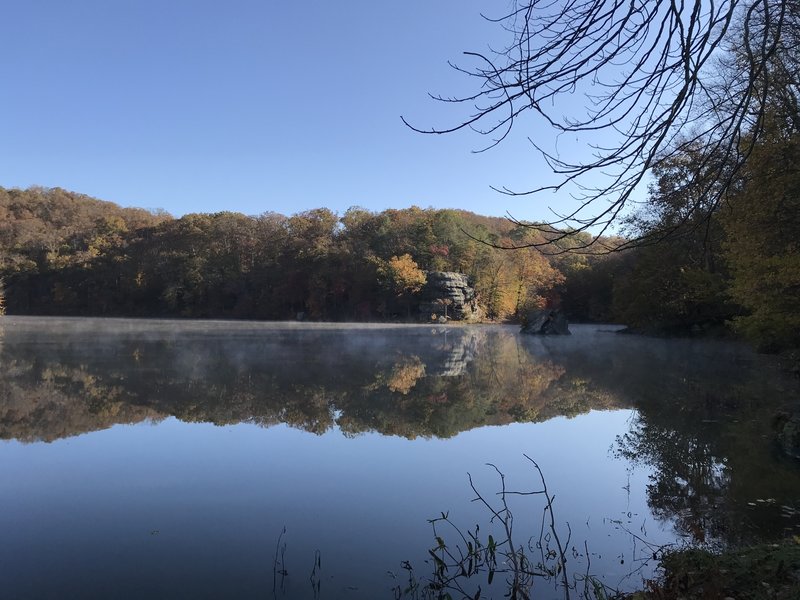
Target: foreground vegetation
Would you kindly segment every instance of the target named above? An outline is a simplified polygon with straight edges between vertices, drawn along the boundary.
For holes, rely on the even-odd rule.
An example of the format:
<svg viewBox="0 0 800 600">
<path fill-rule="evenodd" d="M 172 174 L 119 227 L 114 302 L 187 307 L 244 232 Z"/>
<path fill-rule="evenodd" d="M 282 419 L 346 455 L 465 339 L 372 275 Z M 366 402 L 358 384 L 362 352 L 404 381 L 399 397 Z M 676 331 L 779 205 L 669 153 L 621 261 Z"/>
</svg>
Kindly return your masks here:
<svg viewBox="0 0 800 600">
<path fill-rule="evenodd" d="M 686 600 L 712 600 L 729 598 L 755 600 L 791 600 L 800 597 L 800 544 L 797 539 L 779 544 L 765 544 L 716 554 L 704 549 L 692 549 L 676 551 L 666 554 L 661 563 L 664 573 L 660 581 L 652 582 L 649 590 L 632 596 L 641 600 L 667 600 L 680 598 Z"/>
<path fill-rule="evenodd" d="M 548 490 L 544 475 L 536 462 L 525 454 L 538 475 L 540 487 L 532 491 L 509 491 L 504 474 L 494 465 L 488 465 L 499 474 L 501 490 L 492 496 L 483 495 L 469 478 L 475 501 L 484 506 L 491 517 L 488 528 L 491 533 L 483 533 L 479 524 L 464 532 L 446 513 L 430 520 L 436 544 L 429 550 L 431 574 L 418 578 L 412 565 L 406 562 L 403 567 L 408 573 L 408 581 L 396 587 L 395 598 L 416 600 L 440 600 L 492 598 L 500 594 L 513 600 L 530 600 L 538 596 L 537 591 L 542 584 L 554 586 L 562 598 L 589 600 L 793 600 L 800 597 L 800 536 L 777 543 L 764 543 L 715 551 L 702 547 L 656 546 L 629 530 L 634 544 L 642 547 L 639 567 L 632 567 L 631 576 L 649 563 L 658 566 L 656 577 L 642 581 L 644 589 L 633 592 L 624 592 L 609 586 L 589 571 L 591 566 L 589 548 L 585 544 L 583 553 L 576 549 L 569 524 L 559 524 L 555 515 L 554 497 Z M 514 496 L 541 497 L 542 513 L 538 539 L 534 536 L 526 544 L 513 541 L 514 517 L 508 501 Z M 587 561 L 585 572 L 581 572 L 582 562 Z"/>
</svg>

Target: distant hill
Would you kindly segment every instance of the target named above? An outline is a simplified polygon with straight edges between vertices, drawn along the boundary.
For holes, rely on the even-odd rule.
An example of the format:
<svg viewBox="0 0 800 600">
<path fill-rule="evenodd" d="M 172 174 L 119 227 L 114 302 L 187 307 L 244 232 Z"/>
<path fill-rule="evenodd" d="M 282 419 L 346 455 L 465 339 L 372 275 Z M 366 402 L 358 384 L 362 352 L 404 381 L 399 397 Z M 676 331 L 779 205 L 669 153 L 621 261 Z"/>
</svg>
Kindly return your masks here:
<svg viewBox="0 0 800 600">
<path fill-rule="evenodd" d="M 455 271 L 468 274 L 487 319 L 496 320 L 518 319 L 532 308 L 561 304 L 568 274 L 587 266 L 594 258 L 558 253 L 563 248 L 585 242 L 586 234 L 571 235 L 548 248 L 555 256 L 530 248 L 510 252 L 491 247 L 547 243 L 547 234 L 502 218 L 484 216 L 461 210 L 412 207 L 373 212 L 355 206 L 340 216 L 323 207 L 289 216 L 272 213 L 249 217 L 239 213 L 189 214 L 177 219 L 165 213 L 129 208 L 61 189 L 35 187 L 23 190 L 0 188 L 0 277 L 4 282 L 9 314 L 164 316 L 293 319 L 299 314 L 317 320 L 393 320 L 419 316 L 412 310 L 417 291 L 415 271 Z"/>
</svg>

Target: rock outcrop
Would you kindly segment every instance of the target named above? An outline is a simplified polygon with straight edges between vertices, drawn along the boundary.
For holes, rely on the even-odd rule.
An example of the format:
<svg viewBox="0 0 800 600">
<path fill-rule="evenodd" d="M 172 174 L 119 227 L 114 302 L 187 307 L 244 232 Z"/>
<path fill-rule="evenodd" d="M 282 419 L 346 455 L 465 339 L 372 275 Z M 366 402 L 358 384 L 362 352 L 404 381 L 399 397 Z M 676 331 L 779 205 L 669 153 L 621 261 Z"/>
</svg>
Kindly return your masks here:
<svg viewBox="0 0 800 600">
<path fill-rule="evenodd" d="M 567 319 L 559 310 L 541 310 L 530 313 L 525 320 L 521 329 L 521 333 L 539 335 L 570 335 Z"/>
<path fill-rule="evenodd" d="M 464 320 L 474 320 L 480 317 L 480 310 L 476 301 L 474 288 L 470 284 L 466 274 L 454 272 L 431 271 L 426 273 L 427 282 L 420 293 L 419 313 L 423 320 L 430 320 L 432 316 L 439 320 L 443 319 Z"/>
</svg>

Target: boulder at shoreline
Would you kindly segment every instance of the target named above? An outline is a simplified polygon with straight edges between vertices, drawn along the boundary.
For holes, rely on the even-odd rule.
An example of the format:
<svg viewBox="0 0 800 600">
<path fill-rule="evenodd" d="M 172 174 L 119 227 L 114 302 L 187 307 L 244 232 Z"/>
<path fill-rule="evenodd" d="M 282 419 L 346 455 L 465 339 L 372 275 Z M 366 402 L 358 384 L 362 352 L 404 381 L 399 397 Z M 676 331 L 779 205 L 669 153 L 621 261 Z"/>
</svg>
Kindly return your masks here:
<svg viewBox="0 0 800 600">
<path fill-rule="evenodd" d="M 521 333 L 536 335 L 570 335 L 567 319 L 562 312 L 558 310 L 549 309 L 547 310 L 541 310 L 530 313 L 526 318 L 521 329 Z"/>
</svg>

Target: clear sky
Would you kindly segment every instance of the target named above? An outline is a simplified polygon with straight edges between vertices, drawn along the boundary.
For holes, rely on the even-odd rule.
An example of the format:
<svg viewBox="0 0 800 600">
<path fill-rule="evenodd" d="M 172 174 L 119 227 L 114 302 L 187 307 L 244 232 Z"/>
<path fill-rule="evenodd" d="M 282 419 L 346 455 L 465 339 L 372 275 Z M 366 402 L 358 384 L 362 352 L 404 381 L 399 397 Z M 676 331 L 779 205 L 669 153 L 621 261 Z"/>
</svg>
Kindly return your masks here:
<svg viewBox="0 0 800 600">
<path fill-rule="evenodd" d="M 489 185 L 529 188 L 547 180 L 548 172 L 525 138 L 551 134 L 522 128 L 504 146 L 483 154 L 470 153 L 483 143 L 477 135 L 429 136 L 413 133 L 401 123 L 400 114 L 422 127 L 447 125 L 459 116 L 448 107 L 431 101 L 426 92 L 457 93 L 471 83 L 447 67 L 447 59 L 459 60 L 462 50 L 482 50 L 502 32 L 479 16 L 488 4 L 474 0 L 339 1 L 237 0 L 28 0 L 4 3 L 0 103 L 0 185 L 5 187 L 58 186 L 129 206 L 164 209 L 173 214 L 230 210 L 252 214 L 273 211 L 289 214 L 324 205 L 340 213 L 355 204 L 375 211 L 409 206 L 458 207 L 484 214 L 503 215 L 507 210 L 520 219 L 547 219 L 549 205 L 563 209 L 563 199 L 550 194 L 537 200 L 502 196 Z"/>
</svg>

